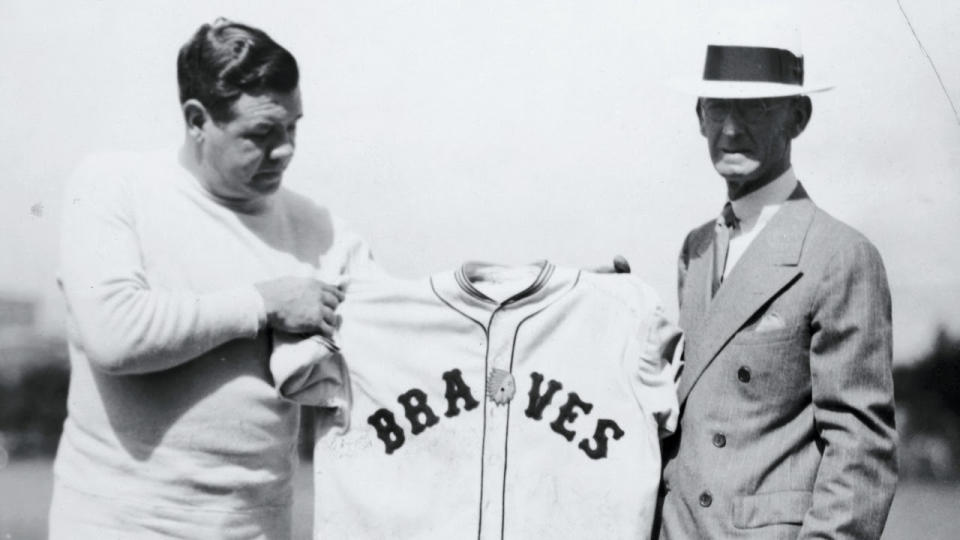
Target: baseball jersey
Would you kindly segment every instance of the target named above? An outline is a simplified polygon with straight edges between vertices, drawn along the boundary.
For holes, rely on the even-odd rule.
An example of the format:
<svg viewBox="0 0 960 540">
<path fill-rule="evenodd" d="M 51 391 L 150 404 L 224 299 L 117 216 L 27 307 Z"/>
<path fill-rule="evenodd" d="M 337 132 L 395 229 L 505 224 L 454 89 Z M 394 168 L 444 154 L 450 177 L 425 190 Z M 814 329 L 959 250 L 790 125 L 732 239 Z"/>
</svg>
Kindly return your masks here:
<svg viewBox="0 0 960 540">
<path fill-rule="evenodd" d="M 535 267 L 532 281 L 522 280 L 523 272 L 498 271 L 495 276 L 470 265 L 420 281 L 382 280 L 352 283 L 340 311 L 343 321 L 336 340 L 345 371 L 344 406 L 321 416 L 315 452 L 315 525 L 317 538 L 393 538 L 412 539 L 649 538 L 660 475 L 659 432 L 673 430 L 678 410 L 667 350 L 677 343 L 678 331 L 663 318 L 657 296 L 636 277 L 585 273 L 544 262 Z M 493 299 L 493 288 L 505 293 Z"/>
</svg>

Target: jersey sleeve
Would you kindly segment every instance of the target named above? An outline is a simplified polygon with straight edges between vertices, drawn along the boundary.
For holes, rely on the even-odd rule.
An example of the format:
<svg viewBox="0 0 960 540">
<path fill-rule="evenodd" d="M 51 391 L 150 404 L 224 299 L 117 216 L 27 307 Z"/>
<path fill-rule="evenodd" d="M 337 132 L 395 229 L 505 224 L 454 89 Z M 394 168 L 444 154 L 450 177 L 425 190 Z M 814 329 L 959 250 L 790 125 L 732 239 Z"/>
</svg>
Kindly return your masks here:
<svg viewBox="0 0 960 540">
<path fill-rule="evenodd" d="M 682 336 L 678 327 L 666 318 L 658 295 L 648 286 L 642 285 L 641 308 L 637 311 L 638 321 L 638 337 L 641 343 L 636 375 L 639 381 L 639 400 L 644 410 L 655 418 L 658 424 L 661 438 L 675 432 L 679 414 L 676 378 L 681 360 Z"/>
<path fill-rule="evenodd" d="M 281 332 L 273 332 L 273 349 L 270 359 L 270 369 L 279 397 L 304 405 L 309 406 L 340 409 L 349 407 L 349 378 L 341 351 L 333 342 L 320 336 L 305 338 Z"/>
<path fill-rule="evenodd" d="M 336 217 L 332 218 L 334 237 L 333 246 L 320 258 L 317 278 L 325 282 L 336 285 L 346 283 L 355 278 L 374 278 L 383 275 L 383 271 L 375 261 L 369 245 L 342 220 Z"/>
<path fill-rule="evenodd" d="M 204 294 L 173 290 L 161 290 L 151 286 L 142 263 L 141 246 L 136 227 L 135 196 L 127 171 L 136 168 L 122 166 L 123 158 L 99 156 L 83 161 L 66 185 L 61 234 L 59 284 L 65 299 L 71 326 L 71 338 L 96 369 L 114 374 L 136 374 L 165 370 L 186 362 L 232 339 L 256 336 L 264 314 L 263 300 L 253 286 L 230 289 Z"/>
</svg>

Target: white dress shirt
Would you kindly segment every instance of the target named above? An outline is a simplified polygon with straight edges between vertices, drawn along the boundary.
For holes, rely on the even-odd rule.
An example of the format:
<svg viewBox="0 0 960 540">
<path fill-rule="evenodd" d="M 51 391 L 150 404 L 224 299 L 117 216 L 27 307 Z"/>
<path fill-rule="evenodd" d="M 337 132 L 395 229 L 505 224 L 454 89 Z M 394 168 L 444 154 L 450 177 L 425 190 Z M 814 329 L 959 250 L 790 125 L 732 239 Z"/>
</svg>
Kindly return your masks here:
<svg viewBox="0 0 960 540">
<path fill-rule="evenodd" d="M 777 212 L 797 187 L 798 181 L 791 166 L 774 181 L 759 189 L 731 202 L 734 213 L 739 221 L 737 225 L 731 232 L 729 247 L 723 274 L 725 279 L 753 241 Z"/>
</svg>

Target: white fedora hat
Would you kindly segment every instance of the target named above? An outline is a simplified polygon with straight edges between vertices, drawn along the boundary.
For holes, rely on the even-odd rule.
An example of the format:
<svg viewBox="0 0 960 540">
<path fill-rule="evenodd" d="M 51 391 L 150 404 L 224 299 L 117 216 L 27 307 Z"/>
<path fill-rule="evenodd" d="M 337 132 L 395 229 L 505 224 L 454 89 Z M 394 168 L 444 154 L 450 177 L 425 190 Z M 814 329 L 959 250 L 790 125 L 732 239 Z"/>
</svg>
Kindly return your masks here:
<svg viewBox="0 0 960 540">
<path fill-rule="evenodd" d="M 677 82 L 676 86 L 686 93 L 700 97 L 738 99 L 795 96 L 830 90 L 833 86 L 823 82 L 809 81 L 804 72 L 804 59 L 800 46 L 799 32 L 796 28 L 777 25 L 755 24 L 751 27 L 733 32 L 715 33 L 707 38 L 705 59 L 702 75 L 699 79 Z"/>
</svg>

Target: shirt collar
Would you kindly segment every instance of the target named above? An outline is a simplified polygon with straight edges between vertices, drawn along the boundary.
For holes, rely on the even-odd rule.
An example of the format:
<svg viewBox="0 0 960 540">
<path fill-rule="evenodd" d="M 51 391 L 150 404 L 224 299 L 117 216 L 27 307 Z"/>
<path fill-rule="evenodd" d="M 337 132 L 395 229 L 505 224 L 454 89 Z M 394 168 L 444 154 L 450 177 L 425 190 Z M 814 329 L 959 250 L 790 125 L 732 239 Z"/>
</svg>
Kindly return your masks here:
<svg viewBox="0 0 960 540">
<path fill-rule="evenodd" d="M 757 190 L 731 202 L 734 213 L 741 222 L 745 221 L 749 222 L 759 217 L 765 207 L 778 207 L 790 197 L 797 185 L 798 181 L 791 166 L 775 180 Z"/>
</svg>

